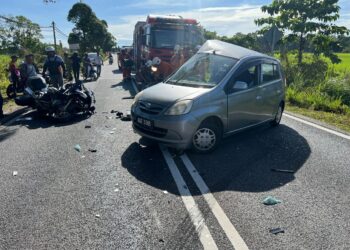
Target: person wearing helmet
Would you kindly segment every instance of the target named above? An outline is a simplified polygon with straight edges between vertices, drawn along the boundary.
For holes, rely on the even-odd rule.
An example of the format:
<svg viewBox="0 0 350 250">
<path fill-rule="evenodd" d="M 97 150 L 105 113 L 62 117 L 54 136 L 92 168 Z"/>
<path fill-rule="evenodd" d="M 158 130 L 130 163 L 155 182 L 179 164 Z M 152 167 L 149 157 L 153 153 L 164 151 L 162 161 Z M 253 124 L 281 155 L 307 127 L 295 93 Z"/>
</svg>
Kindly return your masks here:
<svg viewBox="0 0 350 250">
<path fill-rule="evenodd" d="M 183 53 L 183 49 L 179 46 L 181 45 L 176 45 L 174 49 L 174 52 L 172 57 L 170 61 L 171 65 L 173 68 L 173 70 L 176 70 L 184 64 L 185 60 Z"/>
<path fill-rule="evenodd" d="M 155 57 L 152 61 L 152 65 L 155 69 L 153 75 L 154 73 L 155 78 L 157 81 L 161 81 L 165 80 L 168 76 L 172 74 L 173 70 L 173 68 L 170 64 L 166 62 L 161 60 L 159 57 Z"/>
<path fill-rule="evenodd" d="M 50 75 L 50 77 L 54 87 L 59 88 L 63 86 L 63 76 L 65 73 L 65 65 L 63 60 L 60 56 L 56 55 L 55 49 L 52 47 L 47 47 L 45 50 L 47 54 L 47 57 L 44 64 L 43 71 L 42 75 L 45 76 L 46 71 L 48 70 Z"/>
<path fill-rule="evenodd" d="M 73 75 L 76 83 L 77 82 L 79 81 L 80 69 L 81 58 L 79 57 L 77 52 L 74 52 L 72 56 L 70 58 L 72 65 Z"/>
<path fill-rule="evenodd" d="M 126 52 L 124 56 L 123 65 L 123 78 L 124 82 L 126 80 L 130 80 L 131 78 L 131 72 L 134 62 L 133 64 L 133 59 L 132 61 L 130 54 Z"/>
</svg>

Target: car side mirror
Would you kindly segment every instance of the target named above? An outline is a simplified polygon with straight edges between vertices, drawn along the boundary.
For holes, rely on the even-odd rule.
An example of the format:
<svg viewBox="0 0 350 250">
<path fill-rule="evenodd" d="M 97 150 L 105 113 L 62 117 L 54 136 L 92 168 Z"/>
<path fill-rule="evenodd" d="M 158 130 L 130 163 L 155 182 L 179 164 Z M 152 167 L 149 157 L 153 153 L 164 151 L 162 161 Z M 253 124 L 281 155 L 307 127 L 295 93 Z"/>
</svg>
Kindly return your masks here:
<svg viewBox="0 0 350 250">
<path fill-rule="evenodd" d="M 248 84 L 245 82 L 241 81 L 237 81 L 234 83 L 233 90 L 244 90 L 248 89 Z"/>
</svg>

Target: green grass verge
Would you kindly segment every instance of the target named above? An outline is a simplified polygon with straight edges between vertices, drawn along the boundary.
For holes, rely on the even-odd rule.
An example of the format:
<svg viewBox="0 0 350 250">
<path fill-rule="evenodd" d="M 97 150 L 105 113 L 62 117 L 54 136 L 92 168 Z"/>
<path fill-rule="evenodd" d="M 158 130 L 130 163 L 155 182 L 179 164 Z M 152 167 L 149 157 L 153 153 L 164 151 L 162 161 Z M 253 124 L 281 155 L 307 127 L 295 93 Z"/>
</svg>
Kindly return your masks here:
<svg viewBox="0 0 350 250">
<path fill-rule="evenodd" d="M 349 114 L 343 115 L 345 114 L 339 114 L 321 111 L 317 111 L 310 109 L 302 108 L 288 104 L 287 103 L 286 110 L 287 111 L 288 111 L 318 120 L 338 128 L 342 130 L 350 133 L 350 116 Z"/>
</svg>

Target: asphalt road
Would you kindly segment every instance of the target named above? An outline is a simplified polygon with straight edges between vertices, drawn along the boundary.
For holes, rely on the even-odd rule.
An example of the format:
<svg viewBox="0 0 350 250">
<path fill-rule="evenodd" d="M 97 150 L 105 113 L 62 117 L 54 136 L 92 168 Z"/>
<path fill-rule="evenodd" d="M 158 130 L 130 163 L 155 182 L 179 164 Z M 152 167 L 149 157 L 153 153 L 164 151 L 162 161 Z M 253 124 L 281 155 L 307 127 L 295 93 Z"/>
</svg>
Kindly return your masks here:
<svg viewBox="0 0 350 250">
<path fill-rule="evenodd" d="M 178 157 L 170 150 L 144 146 L 139 144 L 140 137 L 133 133 L 130 122 L 118 120 L 110 111 L 117 110 L 124 112 L 130 109 L 132 99 L 122 99 L 136 94 L 131 83 L 121 83 L 121 76 L 114 65 L 104 65 L 101 79 L 86 85 L 95 90 L 97 113 L 89 118 L 78 118 L 66 124 L 59 124 L 37 117 L 35 112 L 30 112 L 0 128 L 0 249 L 216 249 L 243 249 L 247 247 L 251 249 L 350 249 L 350 153 L 350 140 L 284 116 L 281 126 L 274 128 L 263 126 L 225 139 L 221 146 L 211 155 L 196 155 L 190 152 Z M 272 207 L 263 205 L 262 200 L 268 195 L 277 197 L 283 202 Z M 270 233 L 269 228 L 283 228 L 285 232 L 275 235 Z M 273 168 L 296 171 L 292 173 L 272 172 Z M 81 153 L 73 149 L 76 143 L 82 147 Z M 97 149 L 96 153 L 89 152 L 88 148 Z M 13 176 L 13 171 L 18 171 L 17 176 Z"/>
</svg>

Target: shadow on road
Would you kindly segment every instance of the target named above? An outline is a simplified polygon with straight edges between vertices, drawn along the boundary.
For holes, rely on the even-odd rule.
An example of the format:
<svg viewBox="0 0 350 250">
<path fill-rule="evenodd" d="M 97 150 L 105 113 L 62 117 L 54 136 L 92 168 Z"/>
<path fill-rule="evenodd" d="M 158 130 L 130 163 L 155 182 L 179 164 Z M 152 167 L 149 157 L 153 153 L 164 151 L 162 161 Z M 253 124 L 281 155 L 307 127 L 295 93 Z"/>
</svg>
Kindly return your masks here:
<svg viewBox="0 0 350 250">
<path fill-rule="evenodd" d="M 27 127 L 29 129 L 47 128 L 52 127 L 61 127 L 68 126 L 73 124 L 78 123 L 89 118 L 91 116 L 85 115 L 81 115 L 73 116 L 70 120 L 66 121 L 59 121 L 49 117 L 45 117 L 41 116 L 38 112 L 34 111 L 31 112 L 27 114 L 16 119 L 14 122 L 7 126 L 8 127 L 18 126 L 19 125 Z"/>
<path fill-rule="evenodd" d="M 220 146 L 215 152 L 205 155 L 200 155 L 188 152 L 189 157 L 194 165 L 201 175 L 212 192 L 231 191 L 254 192 L 262 192 L 269 191 L 287 184 L 295 179 L 295 175 L 291 173 L 272 172 L 271 169 L 278 169 L 291 170 L 297 172 L 303 165 L 310 155 L 311 151 L 307 141 L 298 132 L 287 126 L 281 125 L 276 128 L 271 128 L 267 125 L 266 125 L 238 134 L 232 136 L 224 140 Z M 134 143 L 125 151 L 122 157 L 123 166 L 133 175 L 139 180 L 157 188 L 178 194 L 176 188 L 169 189 L 159 176 L 162 172 L 165 164 L 160 151 L 156 148 L 141 148 L 138 144 Z M 181 161 L 177 157 L 176 161 L 179 168 L 183 175 L 188 176 L 187 171 Z M 193 195 L 200 195 L 198 191 L 194 191 Z M 157 159 L 149 163 L 149 158 Z"/>
<path fill-rule="evenodd" d="M 111 88 L 119 89 L 129 91 L 129 92 L 131 96 L 135 96 L 137 94 L 134 89 L 132 85 L 132 84 L 131 80 L 127 80 L 129 81 L 122 81 L 118 83 L 114 84 L 111 85 Z"/>
</svg>

